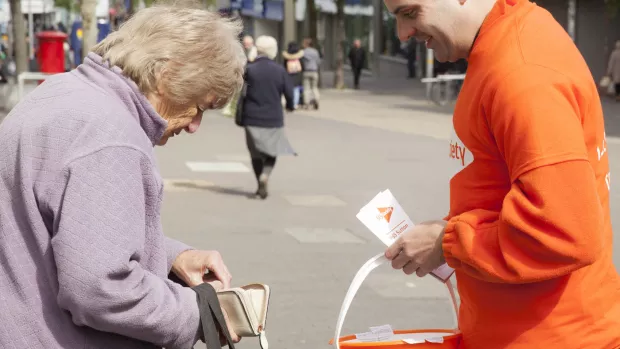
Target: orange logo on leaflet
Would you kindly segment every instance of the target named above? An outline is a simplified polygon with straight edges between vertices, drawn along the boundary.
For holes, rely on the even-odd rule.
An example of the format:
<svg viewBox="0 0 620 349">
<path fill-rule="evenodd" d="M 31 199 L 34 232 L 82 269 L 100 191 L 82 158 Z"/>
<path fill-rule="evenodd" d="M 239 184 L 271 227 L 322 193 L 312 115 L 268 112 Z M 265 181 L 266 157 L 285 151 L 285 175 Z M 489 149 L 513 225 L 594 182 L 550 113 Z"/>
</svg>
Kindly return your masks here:
<svg viewBox="0 0 620 349">
<path fill-rule="evenodd" d="M 388 223 L 390 222 L 393 211 L 393 207 L 386 207 L 382 208 L 377 208 L 380 214 L 376 218 L 380 220 L 383 219 Z"/>
</svg>

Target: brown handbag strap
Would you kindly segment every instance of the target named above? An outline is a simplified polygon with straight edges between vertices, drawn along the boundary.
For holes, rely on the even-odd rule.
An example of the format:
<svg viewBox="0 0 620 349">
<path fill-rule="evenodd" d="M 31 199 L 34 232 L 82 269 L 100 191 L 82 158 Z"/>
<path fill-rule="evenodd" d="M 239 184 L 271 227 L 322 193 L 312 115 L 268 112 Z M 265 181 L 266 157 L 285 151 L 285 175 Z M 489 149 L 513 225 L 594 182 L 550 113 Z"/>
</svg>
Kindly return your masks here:
<svg viewBox="0 0 620 349">
<path fill-rule="evenodd" d="M 215 289 L 207 282 L 192 288 L 197 294 L 197 298 L 199 309 L 203 334 L 207 349 L 216 349 L 221 348 L 219 333 L 223 333 L 227 341 L 228 347 L 231 349 L 235 349 L 234 344 L 230 335 Z"/>
</svg>

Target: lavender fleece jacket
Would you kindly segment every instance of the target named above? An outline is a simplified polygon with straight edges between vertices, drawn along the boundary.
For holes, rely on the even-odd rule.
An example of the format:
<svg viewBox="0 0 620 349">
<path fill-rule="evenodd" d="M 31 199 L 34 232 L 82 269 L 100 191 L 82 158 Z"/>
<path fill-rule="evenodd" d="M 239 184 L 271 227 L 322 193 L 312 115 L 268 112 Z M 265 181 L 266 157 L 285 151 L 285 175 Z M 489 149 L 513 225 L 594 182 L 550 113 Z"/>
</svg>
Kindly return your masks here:
<svg viewBox="0 0 620 349">
<path fill-rule="evenodd" d="M 72 72 L 52 76 L 15 107 L 0 126 L 0 349 L 46 348 L 104 348 L 109 349 L 166 348 L 191 348 L 197 340 L 199 331 L 199 314 L 195 292 L 172 282 L 167 277 L 176 256 L 191 247 L 164 237 L 160 220 L 163 185 L 156 164 L 153 147 L 162 136 L 167 124 L 155 111 L 133 82 L 122 76 L 118 67 L 108 68 L 97 55 L 91 53 L 82 65 Z"/>
</svg>

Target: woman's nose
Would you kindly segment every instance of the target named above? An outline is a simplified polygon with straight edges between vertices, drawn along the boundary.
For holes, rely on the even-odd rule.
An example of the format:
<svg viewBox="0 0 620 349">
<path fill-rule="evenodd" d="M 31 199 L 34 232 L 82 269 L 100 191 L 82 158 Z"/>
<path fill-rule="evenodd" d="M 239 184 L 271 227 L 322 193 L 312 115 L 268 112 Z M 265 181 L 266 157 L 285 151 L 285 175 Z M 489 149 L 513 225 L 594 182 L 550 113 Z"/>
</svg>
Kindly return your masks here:
<svg viewBox="0 0 620 349">
<path fill-rule="evenodd" d="M 194 117 L 190 123 L 186 128 L 186 132 L 191 133 L 189 134 L 194 133 L 199 129 L 202 119 L 202 112 L 199 112 L 197 116 Z"/>
</svg>

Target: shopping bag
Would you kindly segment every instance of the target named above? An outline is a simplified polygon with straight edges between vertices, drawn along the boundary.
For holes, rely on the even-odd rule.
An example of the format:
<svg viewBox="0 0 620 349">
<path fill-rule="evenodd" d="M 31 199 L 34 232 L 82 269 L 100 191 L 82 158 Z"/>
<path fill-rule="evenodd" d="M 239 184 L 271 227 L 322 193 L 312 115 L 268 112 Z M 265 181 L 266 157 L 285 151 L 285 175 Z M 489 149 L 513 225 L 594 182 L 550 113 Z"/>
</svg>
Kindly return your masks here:
<svg viewBox="0 0 620 349">
<path fill-rule="evenodd" d="M 243 127 L 244 125 L 243 115 L 244 111 L 244 107 L 247 91 L 247 83 L 244 82 L 244 83 L 236 101 L 235 116 L 235 124 L 240 127 Z"/>
<path fill-rule="evenodd" d="M 361 267 L 354 278 L 347 292 L 341 308 L 337 323 L 334 338 L 329 342 L 337 349 L 357 348 L 370 349 L 402 349 L 406 348 L 417 349 L 457 349 L 462 338 L 461 334 L 458 328 L 458 308 L 454 288 L 449 278 L 445 283 L 452 301 L 453 319 L 455 325 L 455 329 L 429 329 L 407 330 L 395 330 L 392 335 L 384 339 L 379 336 L 375 339 L 368 337 L 363 338 L 359 335 L 352 335 L 340 337 L 343 323 L 349 308 L 359 288 L 370 272 L 379 266 L 389 261 L 384 255 L 384 253 L 381 253 L 372 258 Z"/>
<path fill-rule="evenodd" d="M 615 88 L 615 84 L 611 83 L 610 83 L 607 88 L 607 94 L 611 96 L 614 96 L 616 93 Z"/>
<path fill-rule="evenodd" d="M 599 81 L 599 86 L 602 92 L 610 96 L 614 96 L 615 94 L 615 85 L 609 76 L 605 76 Z"/>
<path fill-rule="evenodd" d="M 612 84 L 611 79 L 609 76 L 605 76 L 603 77 L 602 77 L 599 83 L 599 86 L 604 89 L 607 89 L 609 85 L 611 85 Z"/>
</svg>

